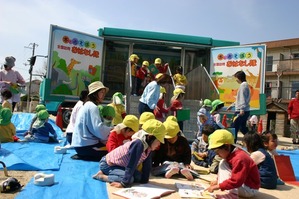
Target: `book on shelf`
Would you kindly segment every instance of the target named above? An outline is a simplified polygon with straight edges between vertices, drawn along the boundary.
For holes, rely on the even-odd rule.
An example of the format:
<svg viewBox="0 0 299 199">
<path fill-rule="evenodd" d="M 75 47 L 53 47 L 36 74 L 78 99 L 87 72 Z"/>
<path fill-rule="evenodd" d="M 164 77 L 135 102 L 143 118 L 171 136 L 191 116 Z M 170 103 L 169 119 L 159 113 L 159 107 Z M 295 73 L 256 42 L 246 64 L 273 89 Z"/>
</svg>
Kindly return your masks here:
<svg viewBox="0 0 299 199">
<path fill-rule="evenodd" d="M 212 199 L 216 198 L 214 194 L 204 190 L 207 188 L 207 187 L 199 183 L 198 182 L 189 184 L 181 183 L 176 182 L 175 184 L 178 190 L 178 192 L 181 198 L 197 198 L 208 199 Z"/>
<path fill-rule="evenodd" d="M 174 190 L 161 187 L 152 184 L 146 183 L 148 184 L 142 184 L 130 187 L 131 188 L 123 188 L 117 191 L 113 192 L 113 194 L 124 197 L 124 198 L 133 199 L 155 199 L 160 198 L 163 196 L 168 195 L 177 191 Z"/>
</svg>

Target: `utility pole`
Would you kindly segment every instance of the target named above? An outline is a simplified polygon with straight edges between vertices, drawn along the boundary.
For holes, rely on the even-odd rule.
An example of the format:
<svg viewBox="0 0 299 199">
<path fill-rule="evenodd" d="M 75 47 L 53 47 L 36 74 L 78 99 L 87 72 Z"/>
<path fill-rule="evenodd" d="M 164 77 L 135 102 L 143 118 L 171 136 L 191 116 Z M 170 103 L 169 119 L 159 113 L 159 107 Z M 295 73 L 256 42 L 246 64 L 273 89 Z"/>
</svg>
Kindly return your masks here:
<svg viewBox="0 0 299 199">
<path fill-rule="evenodd" d="M 34 57 L 35 53 L 35 49 L 38 45 L 35 43 L 31 43 L 28 45 L 33 47 L 27 47 L 32 49 L 32 58 L 31 56 L 29 63 L 30 61 L 30 67 L 29 71 L 30 77 L 28 90 L 27 101 L 27 112 L 31 112 L 31 110 L 29 110 L 30 104 L 31 93 L 31 89 L 32 73 L 33 67 L 35 60 L 36 57 Z"/>
</svg>

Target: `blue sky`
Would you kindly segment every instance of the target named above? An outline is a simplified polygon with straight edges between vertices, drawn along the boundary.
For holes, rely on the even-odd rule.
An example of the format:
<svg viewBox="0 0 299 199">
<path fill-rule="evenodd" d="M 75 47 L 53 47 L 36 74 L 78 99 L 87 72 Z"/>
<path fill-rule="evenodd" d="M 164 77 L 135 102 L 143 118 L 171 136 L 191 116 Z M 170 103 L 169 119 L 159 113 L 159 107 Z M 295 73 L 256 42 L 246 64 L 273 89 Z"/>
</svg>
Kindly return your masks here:
<svg viewBox="0 0 299 199">
<path fill-rule="evenodd" d="M 291 38 L 299 38 L 299 27 L 297 22 L 299 18 L 299 1 L 293 0 L 250 0 L 246 1 L 238 0 L 159 0 L 141 1 L 143 0 L 88 0 L 84 1 L 76 0 L 0 0 L 0 41 L 1 45 L 0 50 L 0 65 L 8 54 L 15 56 L 17 60 L 15 69 L 19 71 L 25 79 L 29 79 L 28 67 L 23 64 L 32 55 L 32 50 L 28 46 L 33 43 L 39 44 L 34 54 L 43 55 L 47 55 L 48 51 L 48 45 L 50 24 L 54 24 L 94 35 L 97 35 L 98 28 L 109 27 L 162 32 L 209 37 L 222 40 L 238 41 L 242 44 L 288 39 Z M 46 59 L 38 58 L 33 70 L 34 74 L 41 72 Z"/>
</svg>

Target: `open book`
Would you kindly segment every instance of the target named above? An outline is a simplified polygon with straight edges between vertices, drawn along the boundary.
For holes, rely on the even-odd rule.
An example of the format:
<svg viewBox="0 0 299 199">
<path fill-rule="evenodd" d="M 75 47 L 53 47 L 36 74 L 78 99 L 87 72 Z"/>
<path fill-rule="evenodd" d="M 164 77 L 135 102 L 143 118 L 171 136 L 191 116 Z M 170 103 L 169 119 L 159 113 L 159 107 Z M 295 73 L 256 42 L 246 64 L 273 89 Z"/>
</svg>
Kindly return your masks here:
<svg viewBox="0 0 299 199">
<path fill-rule="evenodd" d="M 140 185 L 133 186 L 130 188 L 123 188 L 115 192 L 113 192 L 113 194 L 121 196 L 125 198 L 132 199 L 155 199 L 175 192 L 175 190 L 159 187 L 155 185 L 149 184 L 144 184 Z"/>
<path fill-rule="evenodd" d="M 179 194 L 181 198 L 201 198 L 212 199 L 216 198 L 215 195 L 206 191 L 205 192 L 206 186 L 203 185 L 197 182 L 196 183 L 188 184 L 179 183 L 175 183 L 175 184 L 178 189 Z"/>
</svg>

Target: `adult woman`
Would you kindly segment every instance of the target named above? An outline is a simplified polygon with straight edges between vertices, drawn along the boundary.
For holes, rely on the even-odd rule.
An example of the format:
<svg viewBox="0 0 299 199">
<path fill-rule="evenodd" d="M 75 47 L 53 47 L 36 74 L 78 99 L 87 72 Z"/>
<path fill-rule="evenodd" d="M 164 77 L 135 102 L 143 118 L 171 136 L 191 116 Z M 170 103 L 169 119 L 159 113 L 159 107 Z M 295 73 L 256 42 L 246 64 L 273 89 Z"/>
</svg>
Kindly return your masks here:
<svg viewBox="0 0 299 199">
<path fill-rule="evenodd" d="M 0 70 L 0 82 L 2 89 L 8 89 L 12 91 L 12 99 L 11 97 L 12 103 L 12 110 L 13 112 L 16 105 L 20 100 L 20 92 L 16 88 L 18 87 L 17 83 L 22 84 L 22 85 L 25 84 L 25 81 L 19 72 L 15 70 L 13 70 L 14 65 L 15 67 L 15 63 L 16 59 L 13 56 L 5 57 L 4 68 L 1 72 Z"/>
<path fill-rule="evenodd" d="M 102 82 L 98 81 L 91 83 L 88 87 L 89 92 L 88 95 L 88 99 L 80 110 L 76 119 L 72 140 L 72 145 L 78 154 L 71 158 L 78 159 L 82 159 L 98 161 L 105 155 L 107 154 L 107 150 L 101 150 L 102 147 L 105 147 L 105 142 L 107 141 L 111 128 L 104 125 L 104 124 L 100 116 L 99 110 L 97 106 L 102 102 L 106 94 L 109 90 L 109 88 L 105 87 Z"/>
<path fill-rule="evenodd" d="M 250 107 L 249 103 L 251 98 L 250 93 L 249 86 L 246 80 L 246 75 L 243 71 L 239 71 L 234 74 L 234 76 L 236 80 L 240 85 L 239 89 L 237 93 L 236 101 L 230 106 L 226 109 L 229 110 L 234 106 L 235 106 L 235 110 L 234 117 L 235 118 L 233 122 L 231 127 L 235 128 L 236 135 L 235 136 L 235 142 L 236 142 L 239 129 L 244 134 L 248 133 L 248 129 L 246 125 L 247 124 L 247 120 L 250 114 Z"/>
<path fill-rule="evenodd" d="M 156 75 L 155 80 L 151 82 L 146 86 L 142 95 L 141 96 L 139 105 L 138 110 L 140 115 L 144 112 L 153 112 L 156 107 L 159 109 L 157 106 L 157 103 L 159 99 L 160 93 L 160 86 L 164 86 L 166 83 L 170 83 L 171 82 L 170 75 L 160 73 Z"/>
</svg>

